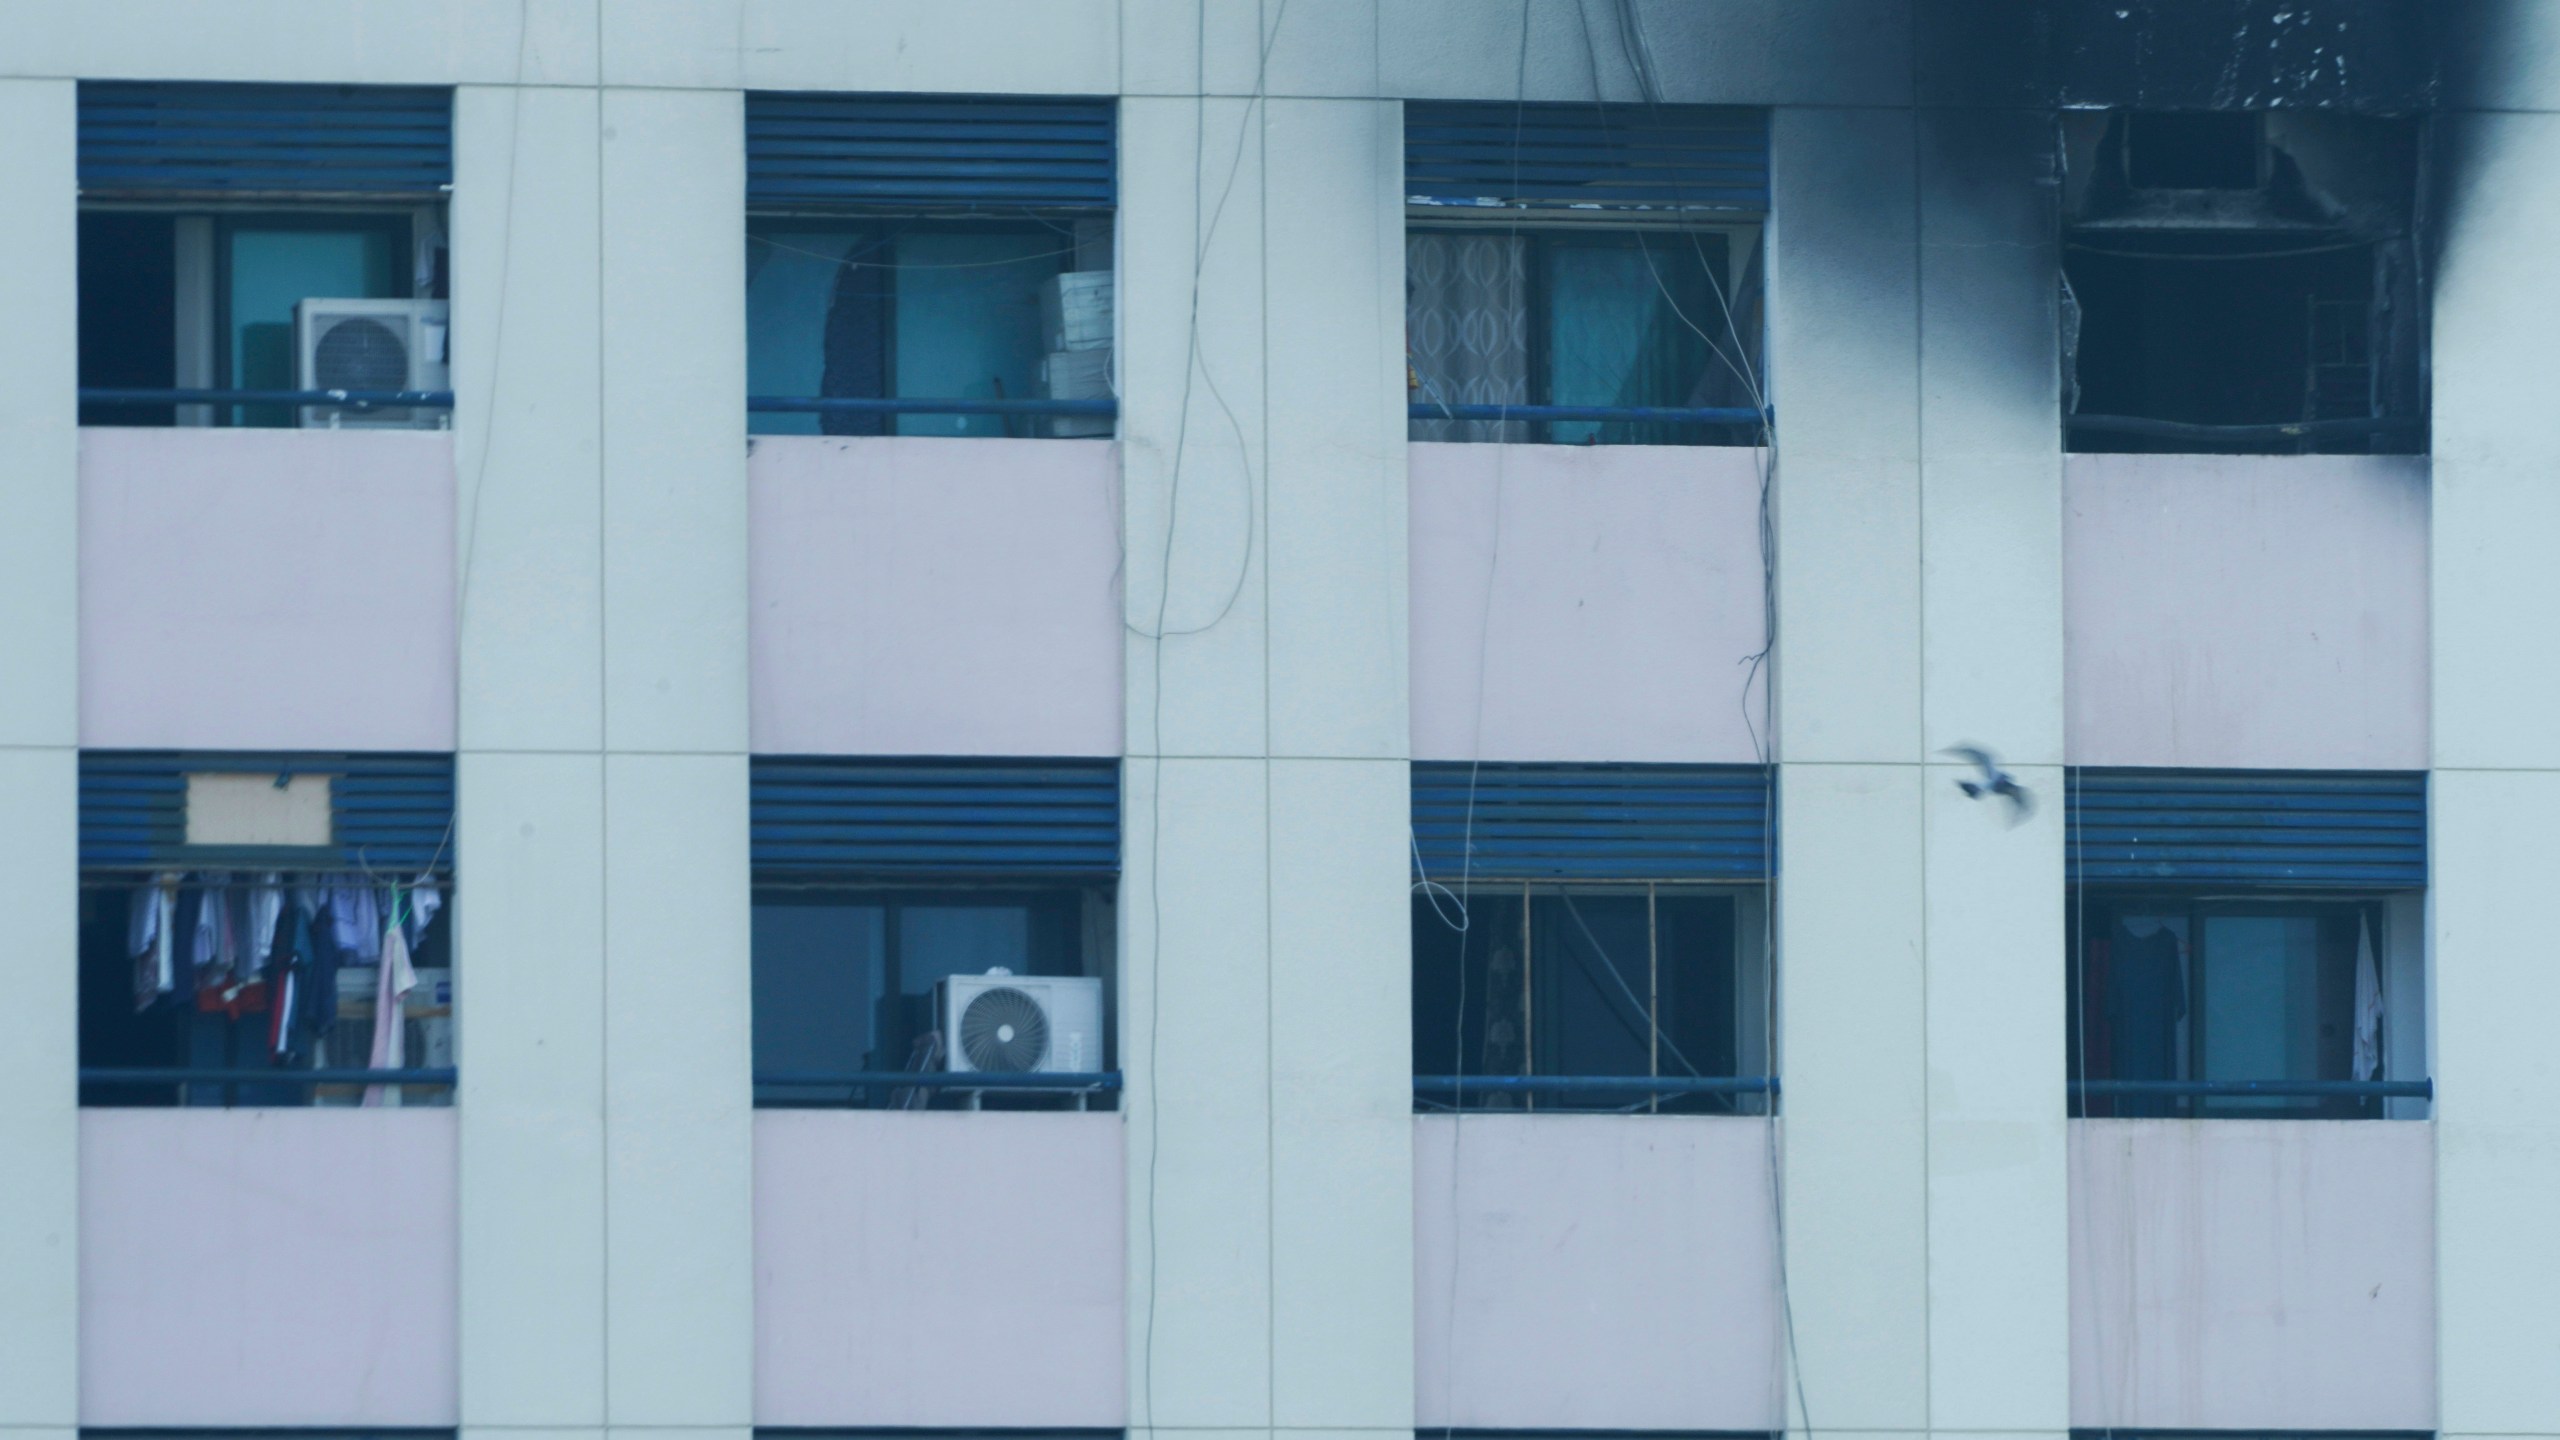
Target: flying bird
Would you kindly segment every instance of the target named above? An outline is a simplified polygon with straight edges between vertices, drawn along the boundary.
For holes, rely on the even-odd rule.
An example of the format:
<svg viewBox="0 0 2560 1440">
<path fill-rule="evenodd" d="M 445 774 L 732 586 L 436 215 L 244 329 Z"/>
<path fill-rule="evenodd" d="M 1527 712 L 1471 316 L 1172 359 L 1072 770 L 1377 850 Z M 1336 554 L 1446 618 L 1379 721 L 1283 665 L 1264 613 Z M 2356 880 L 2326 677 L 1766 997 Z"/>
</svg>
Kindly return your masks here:
<svg viewBox="0 0 2560 1440">
<path fill-rule="evenodd" d="M 1979 746 L 1962 745 L 1946 749 L 1940 753 L 1975 766 L 1980 773 L 1980 779 L 1959 778 L 1956 783 L 1963 794 L 1972 799 L 1997 796 L 2007 800 L 2011 806 L 2009 823 L 2013 826 L 2023 822 L 2034 810 L 2033 795 L 2010 774 L 1999 767 L 1996 756 Z"/>
</svg>

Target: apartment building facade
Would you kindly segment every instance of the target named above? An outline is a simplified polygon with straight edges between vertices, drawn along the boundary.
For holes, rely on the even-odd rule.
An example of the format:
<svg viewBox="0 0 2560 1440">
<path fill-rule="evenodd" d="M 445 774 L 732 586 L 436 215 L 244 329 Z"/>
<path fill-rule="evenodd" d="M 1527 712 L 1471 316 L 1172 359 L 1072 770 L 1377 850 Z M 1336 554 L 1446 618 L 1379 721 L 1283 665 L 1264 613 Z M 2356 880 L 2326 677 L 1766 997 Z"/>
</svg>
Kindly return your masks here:
<svg viewBox="0 0 2560 1440">
<path fill-rule="evenodd" d="M 2533 361 L 2560 303 L 2541 258 L 2560 219 L 2559 21 L 2518 5 L 2420 26 L 2379 5 L 2236 5 L 2208 66 L 2171 8 L 1561 0 L 1036 0 L 173 7 L 0 5 L 0 1054 L 0 1434 L 429 1434 L 2222 1432 L 2560 1436 L 2559 1085 L 2532 900 L 2560 851 L 2560 659 L 2542 634 L 2560 443 Z"/>
</svg>

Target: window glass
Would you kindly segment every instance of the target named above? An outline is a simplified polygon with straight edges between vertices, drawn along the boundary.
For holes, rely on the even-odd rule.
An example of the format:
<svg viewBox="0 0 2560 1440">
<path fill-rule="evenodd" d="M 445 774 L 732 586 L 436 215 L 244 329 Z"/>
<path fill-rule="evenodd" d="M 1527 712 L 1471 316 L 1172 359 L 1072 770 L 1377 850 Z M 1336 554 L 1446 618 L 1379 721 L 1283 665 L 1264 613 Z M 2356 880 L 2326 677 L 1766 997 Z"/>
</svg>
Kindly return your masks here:
<svg viewBox="0 0 2560 1440">
<path fill-rule="evenodd" d="M 78 220 L 79 385 L 83 388 L 174 389 L 176 368 L 175 257 L 173 218 L 166 214 L 83 210 Z M 82 406 L 82 425 L 170 425 L 174 407 L 164 406 Z"/>
<path fill-rule="evenodd" d="M 911 232 L 898 237 L 895 282 L 895 394 L 903 397 L 1021 399 L 1036 397 L 1042 352 L 1040 287 L 1043 280 L 1064 270 L 1059 250 L 1071 247 L 1066 235 L 1040 228 L 1029 232 Z M 898 434 L 999 436 L 1022 431 L 1000 415 L 911 415 L 899 417 Z"/>
<path fill-rule="evenodd" d="M 1736 285 L 1730 255 L 1754 236 L 1688 230 L 1618 231 L 1567 229 L 1504 233 L 1475 230 L 1412 230 L 1407 237 L 1407 339 L 1411 401 L 1424 406 L 1524 404 L 1616 408 L 1751 408 L 1754 387 L 1739 372 L 1756 368 L 1760 322 L 1756 271 Z M 1758 427 L 1677 425 L 1658 421 L 1509 421 L 1444 419 L 1413 420 L 1412 439 L 1425 440 L 1675 444 L 1752 443 Z"/>
<path fill-rule="evenodd" d="M 751 923 L 753 1047 L 758 1072 L 823 1073 L 894 1067 L 878 1052 L 885 956 L 885 910 L 879 905 L 780 902 L 755 904 Z M 830 1092 L 823 1086 L 758 1086 L 780 1098 L 819 1098 Z"/>
<path fill-rule="evenodd" d="M 763 1105 L 885 1106 L 912 1108 L 973 1103 L 1014 1108 L 1062 1103 L 1055 1095 L 980 1096 L 967 1091 L 785 1080 L 779 1077 L 945 1069 L 937 1045 L 936 990 L 946 978 L 1002 970 L 1025 977 L 1090 975 L 1082 941 L 1083 896 L 1075 891 L 975 892 L 963 890 L 815 891 L 774 888 L 756 893 L 752 948 L 756 1100 Z"/>
<path fill-rule="evenodd" d="M 1559 239 L 1546 246 L 1547 402 L 1559 405 L 1623 407 L 1682 407 L 1703 404 L 1709 351 L 1699 329 L 1719 311 L 1709 292 L 1722 278 L 1702 268 L 1702 254 L 1720 261 L 1723 237 L 1702 237 L 1699 252 L 1689 249 L 1690 237 L 1669 234 L 1600 240 Z M 1674 428 L 1631 422 L 1556 422 L 1550 438 L 1557 443 L 1679 443 Z"/>
<path fill-rule="evenodd" d="M 446 1069 L 456 1065 L 454 931 L 455 899 L 448 880 L 426 887 L 381 885 L 373 877 L 335 872 L 209 872 L 85 876 L 80 893 L 80 1034 L 83 1106 L 348 1106 L 365 1100 L 365 1086 L 241 1078 L 185 1082 L 121 1079 L 93 1072 L 168 1069 L 286 1072 L 313 1069 Z M 375 1022 L 386 981 L 381 966 L 395 922 L 409 961 L 409 988 L 391 997 L 401 1018 L 396 1037 Z M 449 1105 L 449 1085 L 386 1086 L 385 1104 Z"/>
<path fill-rule="evenodd" d="M 2071 979 L 2077 1016 L 2069 1041 L 2073 1079 L 2151 1082 L 2383 1080 L 2383 1027 L 2386 1023 L 2379 906 L 2354 903 L 2254 903 L 2216 900 L 2187 903 L 2134 901 L 2090 906 L 2083 914 L 2084 949 Z M 2118 1117 L 2295 1114 L 2350 1117 L 2383 1112 L 2366 1100 L 2312 1096 L 2137 1094 L 2088 1097 L 2074 1112 Z"/>
<path fill-rule="evenodd" d="M 1732 896 L 1625 889 L 1478 889 L 1461 905 L 1450 896 L 1417 897 L 1414 907 L 1414 1054 L 1420 1075 L 1609 1077 L 1730 1076 L 1738 1073 L 1736 910 Z M 1471 1095 L 1468 1108 L 1731 1110 L 1739 1107 L 1730 1095 L 1651 1098 L 1636 1092 Z M 1425 1106 L 1446 1106 L 1450 1097 L 1424 1095 Z"/>
<path fill-rule="evenodd" d="M 1044 348 L 1041 298 L 1044 282 L 1067 269 L 1074 243 L 1070 230 L 1040 223 L 940 226 L 889 222 L 842 227 L 769 220 L 748 227 L 748 393 L 789 398 L 1038 399 Z M 763 434 L 998 436 L 1040 433 L 1018 416 L 754 412 L 751 427 Z"/>
<path fill-rule="evenodd" d="M 860 264 L 877 246 L 856 230 L 750 229 L 747 251 L 748 390 L 751 395 L 805 397 L 862 391 L 827 389 L 828 336 L 841 287 L 861 285 Z M 761 413 L 752 418 L 758 433 L 827 434 L 817 414 Z M 877 386 L 878 325 L 876 319 L 863 330 L 873 356 L 872 384 Z M 845 319 L 852 319 L 855 307 L 848 307 Z"/>
<path fill-rule="evenodd" d="M 295 389 L 299 381 L 294 322 L 295 304 L 307 298 L 393 298 L 408 293 L 393 228 L 378 224 L 342 227 L 297 224 L 272 226 L 235 225 L 227 231 L 224 307 L 225 358 L 232 386 L 254 389 Z M 295 424 L 293 406 L 239 407 L 237 423 L 260 425 Z"/>
</svg>

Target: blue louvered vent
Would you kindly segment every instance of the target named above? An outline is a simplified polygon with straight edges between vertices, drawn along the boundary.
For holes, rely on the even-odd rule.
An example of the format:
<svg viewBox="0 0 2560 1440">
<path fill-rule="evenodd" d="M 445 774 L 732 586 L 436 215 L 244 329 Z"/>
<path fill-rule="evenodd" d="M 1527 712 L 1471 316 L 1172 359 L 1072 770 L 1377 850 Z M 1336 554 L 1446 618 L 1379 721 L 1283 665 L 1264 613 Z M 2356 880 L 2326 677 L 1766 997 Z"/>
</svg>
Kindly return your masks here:
<svg viewBox="0 0 2560 1440">
<path fill-rule="evenodd" d="M 117 192 L 435 197 L 449 190 L 452 179 L 451 92 L 443 88 L 138 82 L 81 82 L 78 93 L 78 184 L 84 193 Z"/>
<path fill-rule="evenodd" d="M 2070 772 L 2067 835 L 2070 874 L 2084 883 L 2386 888 L 2420 888 L 2427 883 L 2426 783 L 2424 773 L 2082 769 Z"/>
<path fill-rule="evenodd" d="M 1761 881 L 1767 879 L 1769 846 L 1769 772 L 1757 766 L 1486 764 L 1432 763 L 1412 765 L 1413 828 L 1422 874 L 1454 886 L 1463 875 L 1471 879 L 1545 879 Z"/>
<path fill-rule="evenodd" d="M 1111 760 L 912 760 L 763 756 L 751 759 L 751 854 L 757 879 L 973 876 L 1104 876 L 1118 872 L 1120 846 L 1119 765 Z"/>
<path fill-rule="evenodd" d="M 79 861 L 85 869 L 243 867 L 264 865 L 335 869 L 450 870 L 453 864 L 454 763 L 450 754 L 351 754 L 140 751 L 82 751 L 79 760 Z M 321 775 L 331 777 L 333 844 L 325 849 L 270 850 L 185 845 L 186 776 L 205 772 L 268 776 Z"/>
<path fill-rule="evenodd" d="M 1705 209 L 1761 213 L 1770 205 L 1767 112 L 1741 107 L 1409 102 L 1405 107 L 1406 190 L 1410 203 L 1427 205 Z"/>
<path fill-rule="evenodd" d="M 752 93 L 747 100 L 748 206 L 757 211 L 936 211 L 1107 210 L 1115 204 L 1116 111 L 1109 100 Z"/>
</svg>

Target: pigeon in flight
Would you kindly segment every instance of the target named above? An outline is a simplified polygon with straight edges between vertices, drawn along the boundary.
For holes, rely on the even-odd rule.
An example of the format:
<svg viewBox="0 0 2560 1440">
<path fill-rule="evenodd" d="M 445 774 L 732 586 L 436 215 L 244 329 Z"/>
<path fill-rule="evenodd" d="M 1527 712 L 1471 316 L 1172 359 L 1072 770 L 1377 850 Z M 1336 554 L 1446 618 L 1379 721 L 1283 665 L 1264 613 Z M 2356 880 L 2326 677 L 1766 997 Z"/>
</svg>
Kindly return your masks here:
<svg viewBox="0 0 2560 1440">
<path fill-rule="evenodd" d="M 1979 746 L 1961 745 L 1944 750 L 1940 753 L 1975 766 L 1981 774 L 1979 779 L 1957 779 L 1957 786 L 1970 799 L 1980 799 L 1987 795 L 1998 796 L 2010 802 L 2010 823 L 2013 827 L 2026 819 L 2033 811 L 2034 803 L 2031 793 L 2010 774 L 1999 767 L 1996 756 Z"/>
</svg>

